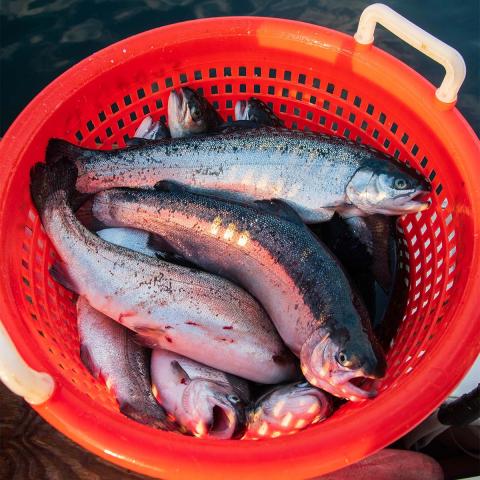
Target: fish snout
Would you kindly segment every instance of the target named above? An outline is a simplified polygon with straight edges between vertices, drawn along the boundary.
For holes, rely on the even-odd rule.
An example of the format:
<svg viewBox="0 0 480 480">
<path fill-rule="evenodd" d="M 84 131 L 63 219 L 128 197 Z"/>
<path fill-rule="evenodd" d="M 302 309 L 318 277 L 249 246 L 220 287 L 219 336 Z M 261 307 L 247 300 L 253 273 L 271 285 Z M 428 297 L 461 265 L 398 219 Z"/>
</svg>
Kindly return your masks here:
<svg viewBox="0 0 480 480">
<path fill-rule="evenodd" d="M 244 406 L 231 405 L 228 401 L 224 402 L 216 402 L 212 407 L 210 421 L 205 424 L 207 435 L 209 437 L 222 439 L 241 438 L 244 434 L 246 430 L 246 418 Z"/>
<path fill-rule="evenodd" d="M 385 360 L 382 356 L 381 358 L 369 358 L 365 360 L 361 368 L 363 376 L 367 378 L 373 379 L 377 379 L 385 377 L 387 365 Z"/>
</svg>

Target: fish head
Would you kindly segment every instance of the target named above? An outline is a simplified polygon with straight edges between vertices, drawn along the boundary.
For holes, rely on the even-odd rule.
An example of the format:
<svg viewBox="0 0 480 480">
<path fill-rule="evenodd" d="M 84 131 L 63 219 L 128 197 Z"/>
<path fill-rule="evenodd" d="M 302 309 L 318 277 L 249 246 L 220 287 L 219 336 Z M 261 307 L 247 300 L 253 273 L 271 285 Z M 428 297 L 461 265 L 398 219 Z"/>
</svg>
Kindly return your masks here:
<svg viewBox="0 0 480 480">
<path fill-rule="evenodd" d="M 257 123 L 260 125 L 277 126 L 281 126 L 281 122 L 267 105 L 257 98 L 252 97 L 247 100 L 239 100 L 235 106 L 235 119 L 238 121 L 252 121 Z"/>
<path fill-rule="evenodd" d="M 246 427 L 245 404 L 239 395 L 228 385 L 210 380 L 194 379 L 187 385 L 182 398 L 183 409 L 189 419 L 187 427 L 193 432 L 195 436 L 223 439 L 240 438 L 244 433 Z"/>
<path fill-rule="evenodd" d="M 361 331 L 357 334 L 351 336 L 345 328 L 338 331 L 329 331 L 322 327 L 313 332 L 301 348 L 300 357 L 302 371 L 309 383 L 330 393 L 335 396 L 348 399 L 352 401 L 360 401 L 365 399 L 374 398 L 377 394 L 373 380 L 381 378 L 385 375 L 386 363 L 383 353 L 376 349 L 376 343 L 370 342 L 365 332 Z"/>
<path fill-rule="evenodd" d="M 193 90 L 187 87 L 182 87 L 177 90 L 172 90 L 169 97 L 168 104 L 168 124 L 172 138 L 178 138 L 188 136 L 194 134 L 198 134 L 213 130 L 218 125 L 221 123 L 221 119 L 211 104 L 202 96 Z"/>
<path fill-rule="evenodd" d="M 272 437 L 294 432 L 321 421 L 328 417 L 332 411 L 332 404 L 328 394 L 312 386 L 306 381 L 283 385 L 275 386 L 257 400 L 248 414 L 248 436 Z"/>
<path fill-rule="evenodd" d="M 372 160 L 366 166 L 356 171 L 347 186 L 346 193 L 349 202 L 364 214 L 368 215 L 378 213 L 386 215 L 401 215 L 421 211 L 429 208 L 430 202 L 425 198 L 431 188 L 424 178 L 413 171 L 409 171 L 394 164 L 390 161 Z"/>
</svg>

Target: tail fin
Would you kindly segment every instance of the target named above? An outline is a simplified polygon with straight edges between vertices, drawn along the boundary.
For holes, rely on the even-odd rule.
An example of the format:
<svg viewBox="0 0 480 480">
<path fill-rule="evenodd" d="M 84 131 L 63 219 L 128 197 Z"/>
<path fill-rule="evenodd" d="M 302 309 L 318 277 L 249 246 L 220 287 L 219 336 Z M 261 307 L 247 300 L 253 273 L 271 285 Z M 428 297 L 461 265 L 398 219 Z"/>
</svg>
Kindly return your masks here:
<svg viewBox="0 0 480 480">
<path fill-rule="evenodd" d="M 32 199 L 39 213 L 42 214 L 47 200 L 59 192 L 66 192 L 69 201 L 75 191 L 75 185 L 77 177 L 77 167 L 64 158 L 56 163 L 50 165 L 38 163 L 33 166 L 30 172 L 30 190 Z"/>
<path fill-rule="evenodd" d="M 49 140 L 46 150 L 46 156 L 45 156 L 47 165 L 53 164 L 57 162 L 63 158 L 65 158 L 73 162 L 75 158 L 81 155 L 83 149 L 67 141 L 61 139 L 53 138 Z"/>
<path fill-rule="evenodd" d="M 119 403 L 120 412 L 126 416 L 138 422 L 160 430 L 171 431 L 178 431 L 179 427 L 167 414 L 161 405 L 156 402 L 151 393 L 140 405 L 133 405 L 130 403 Z"/>
</svg>

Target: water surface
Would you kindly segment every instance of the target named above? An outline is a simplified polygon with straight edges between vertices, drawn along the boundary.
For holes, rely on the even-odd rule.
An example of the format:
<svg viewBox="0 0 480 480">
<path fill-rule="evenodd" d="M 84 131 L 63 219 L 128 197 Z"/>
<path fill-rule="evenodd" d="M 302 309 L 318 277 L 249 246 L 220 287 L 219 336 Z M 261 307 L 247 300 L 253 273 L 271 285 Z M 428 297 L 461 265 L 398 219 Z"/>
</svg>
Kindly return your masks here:
<svg viewBox="0 0 480 480">
<path fill-rule="evenodd" d="M 0 135 L 4 133 L 13 120 L 33 97 L 45 86 L 68 68 L 95 51 L 121 39 L 148 29 L 190 19 L 216 16 L 237 15 L 273 16 L 299 20 L 325 26 L 350 34 L 354 34 L 361 11 L 373 1 L 357 0 L 244 0 L 238 1 L 210 0 L 1 0 L 0 5 L 0 67 L 1 77 L 0 110 L 1 114 Z M 443 1 L 385 0 L 384 2 L 415 23 L 461 52 L 467 64 L 467 78 L 460 92 L 458 106 L 475 130 L 480 133 L 479 69 L 480 25 L 480 2 L 473 0 L 458 1 L 448 0 Z M 376 33 L 375 43 L 403 60 L 431 80 L 435 85 L 439 85 L 444 73 L 443 68 L 379 27 Z"/>
</svg>

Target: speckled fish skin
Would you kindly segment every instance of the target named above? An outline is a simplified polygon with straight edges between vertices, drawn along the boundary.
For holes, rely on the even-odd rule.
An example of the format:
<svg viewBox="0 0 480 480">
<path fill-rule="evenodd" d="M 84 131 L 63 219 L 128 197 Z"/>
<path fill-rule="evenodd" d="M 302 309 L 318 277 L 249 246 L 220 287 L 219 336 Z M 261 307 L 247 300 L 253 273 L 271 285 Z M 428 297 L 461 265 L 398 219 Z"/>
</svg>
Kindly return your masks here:
<svg viewBox="0 0 480 480">
<path fill-rule="evenodd" d="M 261 438 L 276 437 L 282 435 L 291 434 L 301 430 L 312 424 L 315 424 L 324 420 L 331 414 L 333 409 L 330 397 L 324 392 L 312 386 L 306 382 L 296 382 L 291 384 L 275 386 L 271 388 L 259 398 L 248 408 L 247 417 L 248 427 L 244 438 Z"/>
<path fill-rule="evenodd" d="M 75 163 L 79 171 L 77 189 L 86 194 L 116 187 L 152 187 L 161 180 L 173 180 L 219 196 L 246 201 L 277 198 L 287 201 L 307 223 L 328 220 L 336 210 L 345 215 L 366 215 L 374 213 L 399 214 L 414 212 L 428 207 L 428 203 L 414 199 L 429 188 L 424 181 L 404 172 L 401 167 L 370 148 L 330 136 L 270 127 L 252 129 L 230 129 L 222 133 L 196 136 L 152 143 L 120 150 L 102 151 L 84 149 L 57 139 L 50 140 L 46 156 L 47 164 L 65 156 Z M 396 190 L 391 185 L 398 181 L 404 189 Z"/>
<path fill-rule="evenodd" d="M 53 272 L 56 279 L 63 276 L 64 283 L 79 294 L 85 296 L 92 307 L 138 333 L 148 345 L 172 350 L 206 364 L 261 383 L 274 383 L 296 378 L 296 364 L 275 330 L 263 308 L 246 292 L 232 283 L 214 275 L 164 262 L 108 243 L 89 231 L 78 222 L 68 204 L 68 193 L 75 183 L 76 168 L 68 162 L 61 161 L 53 165 L 36 164 L 31 170 L 31 193 L 45 229 L 64 263 L 55 267 Z M 60 269 L 66 270 L 62 275 L 54 272 Z"/>
<path fill-rule="evenodd" d="M 162 349 L 155 349 L 152 354 L 151 365 L 153 391 L 157 399 L 170 415 L 190 432 L 196 436 L 225 439 L 242 437 L 246 427 L 245 408 L 250 399 L 248 383 L 244 380 L 204 365 L 182 356 Z"/>
<path fill-rule="evenodd" d="M 150 356 L 148 350 L 134 342 L 134 334 L 126 328 L 91 307 L 83 296 L 78 298 L 77 305 L 77 321 L 80 340 L 80 355 L 84 364 L 93 376 L 104 380 L 109 390 L 113 392 L 119 405 L 120 411 L 129 417 L 141 423 L 164 430 L 177 430 L 175 423 L 168 419 L 165 411 L 155 399 L 151 391 L 150 374 Z"/>
<path fill-rule="evenodd" d="M 363 321 L 353 304 L 353 295 L 346 277 L 338 262 L 313 235 L 290 207 L 278 201 L 258 204 L 257 208 L 193 193 L 168 182 L 163 187 L 172 191 L 149 191 L 126 189 L 115 189 L 96 194 L 91 211 L 100 221 L 111 226 L 128 226 L 150 231 L 161 236 L 172 250 L 201 267 L 231 280 L 242 286 L 262 303 L 284 341 L 301 360 L 303 372 L 308 380 L 336 395 L 347 396 L 352 400 L 373 396 L 349 383 L 352 376 L 382 377 L 386 366 L 382 352 L 373 349 L 375 341 L 368 321 Z M 346 367 L 340 365 L 337 358 L 341 351 Z"/>
</svg>

